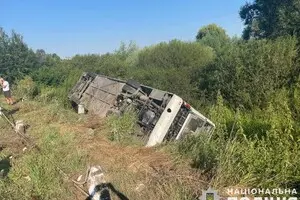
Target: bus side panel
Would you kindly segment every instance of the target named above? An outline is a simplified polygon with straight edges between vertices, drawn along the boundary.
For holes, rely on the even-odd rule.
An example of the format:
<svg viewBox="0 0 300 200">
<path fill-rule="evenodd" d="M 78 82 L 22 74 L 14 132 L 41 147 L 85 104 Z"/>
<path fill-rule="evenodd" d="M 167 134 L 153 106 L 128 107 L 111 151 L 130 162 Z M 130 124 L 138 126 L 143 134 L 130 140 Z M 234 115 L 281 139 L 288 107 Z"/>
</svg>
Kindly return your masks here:
<svg viewBox="0 0 300 200">
<path fill-rule="evenodd" d="M 183 102 L 183 100 L 179 97 L 177 95 L 173 95 L 173 96 L 166 107 L 155 126 L 150 136 L 146 146 L 151 147 L 149 146 L 153 146 L 162 142 L 175 118 L 177 114 L 180 109 Z"/>
</svg>

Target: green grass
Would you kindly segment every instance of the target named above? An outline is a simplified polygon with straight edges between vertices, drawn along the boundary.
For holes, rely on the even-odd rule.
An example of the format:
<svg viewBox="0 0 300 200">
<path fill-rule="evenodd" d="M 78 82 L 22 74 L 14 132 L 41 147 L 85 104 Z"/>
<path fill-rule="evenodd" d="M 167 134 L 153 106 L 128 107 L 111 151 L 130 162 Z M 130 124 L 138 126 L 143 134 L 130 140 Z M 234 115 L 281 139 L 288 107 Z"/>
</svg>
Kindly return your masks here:
<svg viewBox="0 0 300 200">
<path fill-rule="evenodd" d="M 178 143 L 176 147 L 179 154 L 192 159 L 191 166 L 199 169 L 208 176 L 212 186 L 217 189 L 221 189 L 225 187 L 233 187 L 237 186 L 253 188 L 295 188 L 299 189 L 300 178 L 298 174 L 300 169 L 298 164 L 300 160 L 299 134 L 294 128 L 289 110 L 284 106 L 286 102 L 280 102 L 283 104 L 276 104 L 276 106 L 282 106 L 282 111 L 278 107 L 275 111 L 271 104 L 267 110 L 263 110 L 258 114 L 253 117 L 246 114 L 237 112 L 234 119 L 226 118 L 222 107 L 216 108 L 213 113 L 217 114 L 215 121 L 218 125 L 211 139 L 204 136 L 188 137 Z M 257 121 L 264 122 L 269 128 L 261 134 L 261 131 L 248 133 L 249 130 L 245 131 L 244 127 L 249 127 L 252 123 L 257 124 Z M 235 123 L 227 123 L 232 120 Z"/>
<path fill-rule="evenodd" d="M 271 188 L 299 187 L 300 179 L 298 174 L 300 157 L 299 135 L 294 125 L 291 113 L 284 98 L 277 97 L 275 102 L 270 102 L 269 107 L 264 110 L 258 110 L 250 114 L 238 110 L 235 112 L 227 108 L 219 97 L 217 104 L 210 109 L 210 117 L 215 123 L 217 127 L 212 137 L 207 137 L 206 135 L 192 136 L 176 143 L 158 146 L 156 150 L 168 149 L 175 153 L 171 164 L 191 161 L 183 169 L 197 169 L 199 174 L 205 176 L 207 182 L 216 189 L 237 186 Z M 31 125 L 30 136 L 35 139 L 40 149 L 31 151 L 16 159 L 7 179 L 0 181 L 0 196 L 6 199 L 30 199 L 34 196 L 43 199 L 64 199 L 73 198 L 69 182 L 57 168 L 61 169 L 70 176 L 76 173 L 85 171 L 86 159 L 84 152 L 77 150 L 76 146 L 78 133 L 72 131 L 72 127 L 78 124 L 85 117 L 78 115 L 70 109 L 66 109 L 60 101 L 42 100 L 36 97 L 37 102 L 28 101 L 22 103 L 21 111 L 15 116 L 24 118 Z M 118 155 L 125 150 L 125 145 L 129 145 L 134 151 L 128 151 L 127 155 L 138 154 L 134 150 L 134 146 L 143 144 L 136 135 L 139 130 L 136 124 L 137 116 L 133 111 L 127 111 L 122 116 L 112 115 L 105 121 L 104 130 L 98 130 L 114 144 L 104 143 L 110 147 L 115 144 L 116 150 L 114 158 L 117 158 L 108 171 L 116 187 L 130 196 L 135 198 L 160 199 L 192 199 L 194 191 L 200 191 L 191 184 L 200 182 L 194 181 L 183 183 L 185 178 L 177 178 L 177 172 L 163 172 L 164 167 L 160 168 L 160 172 L 131 172 L 127 171 L 125 157 Z M 138 194 L 133 190 L 141 182 L 145 183 L 147 189 Z M 9 131 L 4 122 L 0 122 L 0 132 Z M 0 154 L 1 159 L 7 156 L 10 152 L 5 151 Z M 95 141 L 98 134 L 92 136 Z M 144 162 L 146 167 L 152 164 Z M 48 92 L 52 95 L 52 88 Z M 100 162 L 105 161 L 105 156 Z M 159 162 L 159 158 L 153 161 Z"/>
<path fill-rule="evenodd" d="M 15 160 L 13 165 L 6 179 L 0 181 L 0 196 L 4 199 L 32 199 L 32 197 L 36 197 L 39 199 L 72 199 L 72 194 L 70 190 L 70 182 L 63 173 L 59 172 L 61 170 L 69 176 L 84 169 L 86 165 L 86 157 L 83 151 L 81 151 L 75 148 L 76 144 L 76 140 L 72 133 L 64 134 L 59 133 L 59 131 L 53 127 L 49 126 L 38 130 L 39 134 L 37 143 L 40 150 L 34 149 L 25 153 Z"/>
<path fill-rule="evenodd" d="M 7 178 L 0 181 L 0 196 L 6 199 L 31 199 L 35 197 L 39 199 L 74 199 L 72 192 L 74 188 L 66 178 L 58 169 L 62 170 L 69 176 L 81 174 L 85 172 L 86 168 L 86 164 L 89 157 L 84 151 L 77 149 L 78 145 L 78 140 L 82 138 L 76 128 L 73 131 L 72 127 L 81 127 L 80 122 L 86 123 L 84 117 L 77 115 L 74 111 L 64 108 L 60 105 L 54 102 L 47 104 L 41 102 L 25 101 L 20 104 L 20 111 L 15 114 L 15 119 L 24 119 L 30 126 L 28 133 L 32 139 L 36 142 L 40 149 L 39 151 L 34 149 L 21 154 L 19 157 L 13 159 L 11 168 Z M 132 172 L 124 168 L 123 158 L 117 155 L 120 160 L 108 169 L 107 174 L 112 178 L 112 182 L 116 188 L 132 199 L 139 198 L 149 197 L 149 199 L 165 199 L 169 197 L 173 199 L 181 199 L 190 195 L 189 189 L 183 189 L 181 184 L 176 178 L 164 177 L 160 175 L 156 176 L 145 177 L 144 172 Z M 135 113 L 127 112 L 121 117 L 112 116 L 105 122 L 104 131 L 105 136 L 112 140 L 112 145 L 117 145 L 116 152 L 122 151 L 123 145 L 130 145 L 129 150 L 135 152 L 135 146 L 140 146 L 141 142 L 135 136 L 137 130 Z M 137 193 L 134 189 L 140 182 L 144 182 L 147 188 L 141 193 Z M 5 157 L 11 153 L 9 150 L 2 151 L 0 157 Z M 3 121 L 1 120 L 0 126 L 9 130 Z M 1 129 L 0 134 L 9 134 L 2 132 L 5 129 Z M 13 135 L 13 132 L 8 133 Z M 99 138 L 99 135 L 94 136 Z"/>
<path fill-rule="evenodd" d="M 142 141 L 138 139 L 138 138 L 136 134 L 139 130 L 139 128 L 136 122 L 137 122 L 137 114 L 133 111 L 127 111 L 122 115 L 121 116 L 115 115 L 110 115 L 107 120 L 107 126 L 109 130 L 108 138 L 109 140 L 117 142 L 121 144 L 128 145 L 132 145 L 136 144 L 137 145 L 141 145 Z"/>
</svg>

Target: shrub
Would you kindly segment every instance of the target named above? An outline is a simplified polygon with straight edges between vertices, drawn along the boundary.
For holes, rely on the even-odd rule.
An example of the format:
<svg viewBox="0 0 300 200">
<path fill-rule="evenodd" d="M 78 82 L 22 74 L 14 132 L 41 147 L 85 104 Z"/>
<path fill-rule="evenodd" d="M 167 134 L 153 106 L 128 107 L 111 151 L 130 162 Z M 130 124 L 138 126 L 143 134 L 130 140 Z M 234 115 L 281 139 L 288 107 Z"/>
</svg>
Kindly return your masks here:
<svg viewBox="0 0 300 200">
<path fill-rule="evenodd" d="M 36 97 L 39 93 L 39 89 L 37 85 L 32 79 L 31 77 L 27 76 L 25 78 L 17 82 L 16 91 L 17 96 L 27 99 L 32 99 Z"/>
<path fill-rule="evenodd" d="M 37 100 L 42 102 L 44 103 L 48 103 L 52 101 L 57 100 L 55 92 L 55 88 L 49 87 L 41 87 L 41 89 L 39 90 L 41 90 L 40 94 L 37 98 Z"/>
<path fill-rule="evenodd" d="M 215 99 L 217 90 L 219 90 L 228 104 L 229 105 L 234 108 L 242 106 L 248 109 L 252 109 L 256 107 L 265 108 L 268 101 L 277 89 L 281 89 L 288 84 L 292 73 L 294 69 L 294 61 L 297 55 L 296 39 L 291 37 L 279 38 L 274 41 L 268 40 L 253 40 L 246 42 L 239 40 L 229 43 L 222 54 L 216 58 L 214 63 L 205 67 L 199 75 L 200 78 L 199 89 L 207 96 Z"/>
<path fill-rule="evenodd" d="M 189 157 L 193 159 L 192 160 L 191 166 L 195 168 L 199 168 L 205 172 L 209 172 L 214 171 L 217 164 L 218 148 L 217 144 L 214 140 L 210 140 L 208 135 L 204 134 L 199 134 L 201 135 L 187 137 L 182 141 L 178 143 L 178 149 L 180 153 Z"/>
<path fill-rule="evenodd" d="M 127 142 L 131 140 L 133 135 L 136 131 L 137 123 L 137 117 L 135 112 L 133 111 L 128 111 L 123 114 L 124 115 L 119 116 L 117 115 L 113 115 L 109 116 L 108 121 L 107 119 L 108 125 L 109 130 L 110 128 L 110 132 L 109 139 L 113 141 L 122 142 Z"/>
</svg>

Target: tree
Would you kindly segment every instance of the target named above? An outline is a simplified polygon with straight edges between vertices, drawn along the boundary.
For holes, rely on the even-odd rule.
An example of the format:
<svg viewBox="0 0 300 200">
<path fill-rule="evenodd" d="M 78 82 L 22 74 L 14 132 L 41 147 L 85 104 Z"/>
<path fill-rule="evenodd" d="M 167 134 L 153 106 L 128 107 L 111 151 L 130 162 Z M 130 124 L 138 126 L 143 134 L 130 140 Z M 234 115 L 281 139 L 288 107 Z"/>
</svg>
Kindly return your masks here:
<svg viewBox="0 0 300 200">
<path fill-rule="evenodd" d="M 173 68 L 183 69 L 191 71 L 205 66 L 209 63 L 214 59 L 215 55 L 211 48 L 201 44 L 194 42 L 184 42 L 177 40 L 173 40 L 167 43 L 163 42 L 153 46 L 147 47 L 140 51 L 139 56 L 139 61 L 138 65 L 142 68 L 152 67 L 169 68 Z"/>
<path fill-rule="evenodd" d="M 0 74 L 9 80 L 13 80 L 24 76 L 30 73 L 30 72 L 38 67 L 37 59 L 35 53 L 30 49 L 27 46 L 23 41 L 22 36 L 13 31 L 10 36 L 6 34 L 2 28 L 0 28 Z"/>
<path fill-rule="evenodd" d="M 36 55 L 38 59 L 39 64 L 40 63 L 44 63 L 46 59 L 46 53 L 43 49 L 40 49 L 36 50 Z"/>
<path fill-rule="evenodd" d="M 272 94 L 279 89 L 288 86 L 291 75 L 294 69 L 294 61 L 297 57 L 296 39 L 292 36 L 284 38 L 280 38 L 273 40 L 251 40 L 247 42 L 241 40 L 233 41 L 226 49 L 223 54 L 221 54 L 216 58 L 214 63 L 204 68 L 199 74 L 199 89 L 203 96 L 207 97 L 213 101 L 216 96 L 216 92 L 219 90 L 227 103 L 233 107 L 237 107 L 242 106 L 249 109 L 256 107 L 264 108 Z"/>
<path fill-rule="evenodd" d="M 230 39 L 223 28 L 215 24 L 209 24 L 209 25 L 202 27 L 198 32 L 196 38 L 197 41 L 200 42 L 205 45 L 212 47 L 216 51 L 218 52 L 224 45 L 230 41 Z"/>
<path fill-rule="evenodd" d="M 243 39 L 258 38 L 275 38 L 280 36 L 293 35 L 300 36 L 300 0 L 256 0 L 252 3 L 246 3 L 241 9 L 239 14 L 241 18 L 244 22 L 245 28 L 243 32 Z"/>
</svg>

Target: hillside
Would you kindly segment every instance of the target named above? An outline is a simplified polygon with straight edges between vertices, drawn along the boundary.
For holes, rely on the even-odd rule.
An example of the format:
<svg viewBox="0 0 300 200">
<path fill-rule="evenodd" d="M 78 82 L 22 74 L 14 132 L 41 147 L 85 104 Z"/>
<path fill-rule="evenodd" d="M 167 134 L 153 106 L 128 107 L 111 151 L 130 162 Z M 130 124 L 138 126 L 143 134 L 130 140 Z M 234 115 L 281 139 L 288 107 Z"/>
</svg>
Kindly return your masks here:
<svg viewBox="0 0 300 200">
<path fill-rule="evenodd" d="M 8 175 L 11 180 L 1 181 L 0 195 L 6 199 L 15 199 L 19 198 L 26 199 L 82 199 L 86 198 L 74 186 L 59 173 L 56 167 L 60 168 L 71 178 L 76 180 L 79 175 L 85 175 L 87 165 L 99 165 L 104 169 L 106 181 L 111 183 L 118 190 L 130 199 L 182 199 L 191 198 L 195 195 L 199 195 L 204 186 L 208 184 L 197 170 L 190 168 L 188 160 L 182 159 L 164 148 L 146 148 L 138 144 L 126 145 L 111 141 L 107 139 L 109 132 L 105 119 L 100 119 L 96 116 L 78 115 L 72 110 L 63 109 L 54 104 L 46 105 L 31 101 L 18 102 L 20 103 L 9 109 L 18 110 L 14 115 L 15 119 L 22 119 L 30 125 L 27 134 L 39 146 L 40 150 L 33 149 L 22 151 L 26 144 L 22 144 L 21 138 L 1 119 L 1 132 L 1 158 L 12 156 Z"/>
</svg>

